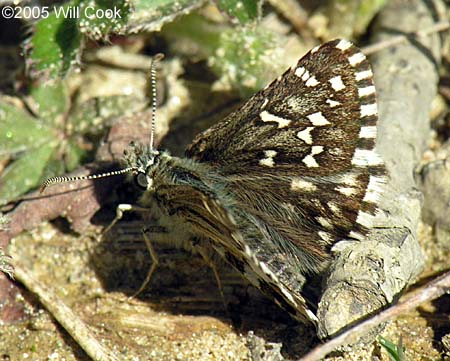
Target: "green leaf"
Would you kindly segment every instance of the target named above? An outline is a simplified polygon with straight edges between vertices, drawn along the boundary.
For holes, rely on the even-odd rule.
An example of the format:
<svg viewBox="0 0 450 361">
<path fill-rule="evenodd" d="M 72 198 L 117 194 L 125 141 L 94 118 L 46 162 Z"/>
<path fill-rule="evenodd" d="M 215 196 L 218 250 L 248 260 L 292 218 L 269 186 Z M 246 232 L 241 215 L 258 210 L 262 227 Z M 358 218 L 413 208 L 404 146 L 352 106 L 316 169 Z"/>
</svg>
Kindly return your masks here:
<svg viewBox="0 0 450 361">
<path fill-rule="evenodd" d="M 31 75 L 36 78 L 43 74 L 50 78 L 66 75 L 71 66 L 77 63 L 77 58 L 80 52 L 81 40 L 81 36 L 78 30 L 77 19 L 54 12 L 47 18 L 37 22 L 34 33 L 30 40 L 29 45 L 31 48 L 29 57 L 31 69 Z M 78 1 L 72 1 L 60 8 L 66 10 L 77 5 Z"/>
<path fill-rule="evenodd" d="M 111 33 L 121 34 L 124 33 L 128 18 L 131 10 L 130 5 L 130 1 L 124 0 L 117 0 L 113 2 L 105 0 L 97 0 L 93 1 L 85 0 L 80 2 L 80 16 L 79 23 L 80 31 L 91 39 L 98 40 L 104 39 Z"/>
<path fill-rule="evenodd" d="M 357 15 L 354 26 L 354 33 L 357 35 L 363 34 L 367 31 L 367 27 L 372 20 L 380 10 L 386 3 L 386 0 L 367 0 L 359 2 L 359 7 Z"/>
<path fill-rule="evenodd" d="M 402 344 L 402 337 L 400 336 L 399 340 L 397 345 L 392 342 L 389 340 L 381 336 L 378 336 L 378 340 L 381 346 L 385 349 L 389 356 L 390 360 L 395 361 L 404 361 L 406 360 L 405 355 L 405 348 Z"/>
<path fill-rule="evenodd" d="M 247 23 L 251 21 L 258 20 L 261 16 L 261 12 L 262 0 L 216 0 L 217 3 L 220 9 L 224 11 L 234 20 L 242 24 Z"/>
<path fill-rule="evenodd" d="M 55 118 L 58 116 L 64 115 L 67 111 L 69 107 L 69 97 L 67 89 L 63 82 L 59 81 L 54 84 L 48 85 L 41 84 L 31 89 L 30 93 L 35 103 L 37 111 L 41 119 L 45 119 L 47 124 L 55 124 Z"/>
<path fill-rule="evenodd" d="M 99 133 L 99 131 L 103 131 L 107 120 L 111 118 L 128 114 L 132 114 L 143 109 L 143 100 L 138 98 L 134 95 L 115 95 L 113 96 L 92 98 L 80 104 L 75 104 L 71 111 L 70 120 L 71 126 L 72 124 L 73 133 L 94 134 Z"/>
<path fill-rule="evenodd" d="M 220 44 L 220 34 L 224 31 L 224 27 L 210 22 L 204 17 L 196 13 L 192 13 L 164 26 L 162 32 L 163 36 L 169 39 L 176 47 L 177 41 L 182 42 L 184 46 L 190 42 L 196 44 L 193 48 L 199 50 L 197 55 L 212 56 Z"/>
<path fill-rule="evenodd" d="M 32 117 L 27 113 L 20 109 L 9 104 L 0 102 L 0 155 L 8 155 L 13 154 L 39 146 L 46 143 L 53 138 L 54 133 L 39 120 Z"/>
<path fill-rule="evenodd" d="M 128 25 L 130 32 L 136 32 L 144 30 L 148 32 L 153 31 L 160 31 L 163 25 L 170 23 L 180 16 L 189 14 L 194 10 L 199 8 L 205 4 L 207 0 L 135 0 L 134 5 L 134 11 L 130 16 Z"/>
<path fill-rule="evenodd" d="M 80 164 L 81 164 L 84 159 L 87 155 L 87 151 L 82 149 L 74 142 L 69 142 L 66 149 L 66 154 L 65 158 L 66 168 L 67 172 L 70 172 L 74 170 Z M 57 173 L 60 174 L 62 173 Z"/>
<path fill-rule="evenodd" d="M 278 51 L 277 43 L 274 38 L 274 34 L 261 28 L 250 26 L 238 28 L 232 28 L 222 32 L 220 39 L 220 45 L 213 56 L 209 58 L 209 63 L 213 70 L 221 77 L 221 81 L 228 83 L 234 88 L 238 89 L 243 97 L 247 97 L 267 84 L 279 71 L 280 62 L 281 57 Z"/>
<path fill-rule="evenodd" d="M 31 189 L 37 187 L 42 176 L 43 171 L 56 146 L 56 142 L 51 142 L 40 147 L 31 152 L 27 152 L 23 156 L 12 163 L 6 168 L 0 177 L 0 204 L 4 204 L 12 200 Z"/>
</svg>

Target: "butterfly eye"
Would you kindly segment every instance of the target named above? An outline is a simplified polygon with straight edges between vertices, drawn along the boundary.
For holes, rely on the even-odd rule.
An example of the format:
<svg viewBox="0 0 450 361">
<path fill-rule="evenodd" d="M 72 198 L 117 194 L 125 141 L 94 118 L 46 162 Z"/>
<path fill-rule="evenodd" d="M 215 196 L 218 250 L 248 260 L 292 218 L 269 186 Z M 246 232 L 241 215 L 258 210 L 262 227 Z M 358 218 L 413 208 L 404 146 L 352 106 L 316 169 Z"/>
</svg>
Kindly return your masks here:
<svg viewBox="0 0 450 361">
<path fill-rule="evenodd" d="M 148 182 L 146 175 L 143 173 L 139 173 L 135 178 L 138 185 L 139 186 L 147 190 Z"/>
</svg>

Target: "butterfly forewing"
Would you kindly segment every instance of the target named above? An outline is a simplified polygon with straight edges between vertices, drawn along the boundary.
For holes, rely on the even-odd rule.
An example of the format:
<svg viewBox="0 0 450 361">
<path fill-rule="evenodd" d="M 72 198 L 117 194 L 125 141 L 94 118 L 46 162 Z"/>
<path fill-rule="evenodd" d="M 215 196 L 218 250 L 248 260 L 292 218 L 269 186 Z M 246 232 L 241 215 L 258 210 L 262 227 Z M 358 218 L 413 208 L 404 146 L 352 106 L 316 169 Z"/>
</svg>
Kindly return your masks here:
<svg viewBox="0 0 450 361">
<path fill-rule="evenodd" d="M 366 127 L 376 125 L 376 107 L 375 92 L 369 63 L 358 49 L 346 41 L 337 40 L 325 44 L 309 52 L 293 67 L 263 90 L 252 97 L 239 109 L 224 120 L 196 138 L 188 149 L 187 154 L 197 160 L 220 164 L 223 172 L 232 173 L 245 169 L 260 172 L 262 167 L 273 168 L 274 172 L 291 172 L 293 165 L 298 174 L 315 176 L 335 173 L 349 168 L 356 148 L 361 145 L 365 149 L 373 149 L 376 129 Z M 363 145 L 360 135 L 363 126 L 366 141 Z"/>
<path fill-rule="evenodd" d="M 360 50 L 346 40 L 335 40 L 312 49 L 294 66 L 264 89 L 252 97 L 239 109 L 224 120 L 198 136 L 187 150 L 187 155 L 199 161 L 215 165 L 221 173 L 234 180 L 241 193 L 245 193 L 246 203 L 254 201 L 254 210 L 267 209 L 267 204 L 262 204 L 270 192 L 270 198 L 266 203 L 282 202 L 290 205 L 298 215 L 302 215 L 302 226 L 315 234 L 320 242 L 331 243 L 353 231 L 352 235 L 360 238 L 370 224 L 380 186 L 384 181 L 384 168 L 380 157 L 374 151 L 376 133 L 377 109 L 375 91 L 370 64 Z M 302 240 L 298 238 L 292 241 L 301 246 Z M 263 189 L 255 184 L 265 185 Z"/>
</svg>

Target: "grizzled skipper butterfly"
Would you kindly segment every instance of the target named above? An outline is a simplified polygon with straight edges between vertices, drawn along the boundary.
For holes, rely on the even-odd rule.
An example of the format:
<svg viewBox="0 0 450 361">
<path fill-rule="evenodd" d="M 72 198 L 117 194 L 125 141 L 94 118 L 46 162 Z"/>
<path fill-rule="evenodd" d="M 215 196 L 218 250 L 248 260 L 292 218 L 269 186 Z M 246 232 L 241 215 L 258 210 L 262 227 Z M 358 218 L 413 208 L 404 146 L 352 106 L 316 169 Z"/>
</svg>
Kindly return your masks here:
<svg viewBox="0 0 450 361">
<path fill-rule="evenodd" d="M 115 172 L 85 177 L 54 177 L 43 183 L 42 190 L 51 183 L 133 172 L 144 192 L 138 206 L 120 205 L 114 224 L 125 210 L 135 210 L 159 215 L 167 225 L 169 220 L 208 251 L 217 252 L 246 278 L 297 319 L 316 323 L 317 317 L 307 306 L 301 291 L 307 276 L 324 271 L 330 258 L 330 248 L 338 241 L 345 238 L 363 239 L 370 228 L 377 208 L 377 200 L 386 176 L 383 161 L 374 150 L 377 131 L 377 105 L 372 71 L 369 62 L 360 50 L 346 40 L 335 40 L 313 48 L 297 64 L 252 97 L 236 111 L 217 124 L 197 136 L 187 149 L 185 158 L 179 158 L 153 148 L 153 131 L 150 145 L 131 145 L 125 156 L 128 168 Z M 158 263 L 150 241 L 153 236 L 144 234 L 148 248 L 154 261 L 146 282 Z M 155 78 L 152 65 L 153 90 Z"/>
</svg>

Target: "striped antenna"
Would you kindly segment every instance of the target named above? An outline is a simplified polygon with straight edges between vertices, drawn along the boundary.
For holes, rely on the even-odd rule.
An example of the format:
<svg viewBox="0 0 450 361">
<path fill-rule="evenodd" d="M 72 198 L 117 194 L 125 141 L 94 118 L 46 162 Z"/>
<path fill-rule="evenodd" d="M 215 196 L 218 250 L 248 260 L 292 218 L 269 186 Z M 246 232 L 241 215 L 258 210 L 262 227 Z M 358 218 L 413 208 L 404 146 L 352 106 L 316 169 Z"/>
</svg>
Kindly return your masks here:
<svg viewBox="0 0 450 361">
<path fill-rule="evenodd" d="M 85 176 L 72 176 L 74 177 L 58 176 L 52 177 L 48 179 L 41 185 L 40 190 L 42 194 L 47 187 L 57 183 L 96 179 L 119 175 L 133 171 L 138 169 L 134 167 L 129 167 L 124 169 L 104 173 Z M 158 53 L 153 58 L 151 63 L 150 70 L 152 93 L 152 112 L 151 123 L 150 146 L 152 150 L 153 148 L 154 141 L 155 123 L 157 102 L 156 93 L 156 72 L 155 67 L 158 62 L 164 58 L 164 54 Z"/>
<path fill-rule="evenodd" d="M 127 168 L 115 171 L 107 172 L 104 173 L 85 176 L 71 176 L 73 177 L 59 176 L 51 177 L 44 182 L 39 189 L 40 193 L 43 193 L 46 188 L 52 184 L 68 182 L 84 180 L 88 180 L 102 178 L 119 175 L 130 172 L 137 169 L 133 167 L 129 167 Z"/>
<path fill-rule="evenodd" d="M 150 145 L 150 149 L 153 149 L 154 141 L 155 126 L 156 118 L 157 99 L 156 88 L 156 70 L 155 68 L 156 64 L 164 58 L 164 54 L 160 53 L 157 53 L 152 59 L 151 65 L 150 68 L 151 88 L 152 92 L 152 111 L 151 122 Z"/>
</svg>

